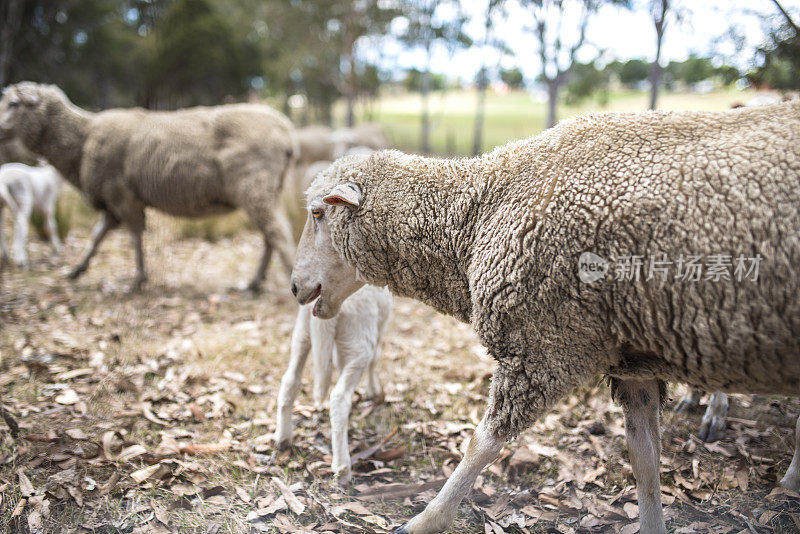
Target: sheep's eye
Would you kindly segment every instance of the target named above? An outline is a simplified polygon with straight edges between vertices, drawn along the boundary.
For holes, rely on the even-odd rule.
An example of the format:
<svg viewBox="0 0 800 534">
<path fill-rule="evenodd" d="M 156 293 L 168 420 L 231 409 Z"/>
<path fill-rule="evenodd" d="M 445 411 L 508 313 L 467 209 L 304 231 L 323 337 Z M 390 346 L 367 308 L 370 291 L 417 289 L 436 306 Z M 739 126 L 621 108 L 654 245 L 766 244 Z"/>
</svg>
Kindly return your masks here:
<svg viewBox="0 0 800 534">
<path fill-rule="evenodd" d="M 314 219 L 321 219 L 323 215 L 323 210 L 318 208 L 311 210 L 311 213 Z"/>
<path fill-rule="evenodd" d="M 16 108 L 19 104 L 19 102 L 15 100 L 13 100 L 8 103 L 9 108 Z"/>
</svg>

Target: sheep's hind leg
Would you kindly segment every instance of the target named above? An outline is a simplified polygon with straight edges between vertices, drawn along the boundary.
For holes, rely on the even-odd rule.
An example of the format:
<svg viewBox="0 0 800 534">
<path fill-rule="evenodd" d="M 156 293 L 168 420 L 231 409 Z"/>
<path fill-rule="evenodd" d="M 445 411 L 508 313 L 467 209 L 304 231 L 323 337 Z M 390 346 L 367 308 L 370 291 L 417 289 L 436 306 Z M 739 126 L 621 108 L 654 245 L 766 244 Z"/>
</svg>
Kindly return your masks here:
<svg viewBox="0 0 800 534">
<path fill-rule="evenodd" d="M 780 485 L 788 489 L 796 491 L 800 491 L 800 417 L 798 417 L 795 432 L 795 449 L 791 463 L 785 475 L 780 481 Z"/>
<path fill-rule="evenodd" d="M 625 418 L 625 427 L 631 465 L 636 480 L 641 532 L 648 534 L 667 534 L 662 509 L 660 483 L 660 403 L 662 382 L 655 380 L 614 379 L 612 390 L 616 400 L 622 405 Z"/>
<path fill-rule="evenodd" d="M 726 428 L 726 418 L 729 407 L 728 397 L 725 393 L 717 391 L 712 394 L 707 409 L 703 416 L 699 433 L 699 437 L 706 442 L 713 442 L 722 439 Z"/>
<path fill-rule="evenodd" d="M 80 277 L 87 269 L 92 258 L 95 254 L 100 244 L 104 239 L 109 231 L 115 228 L 119 225 L 119 220 L 111 214 L 107 212 L 103 212 L 101 219 L 94 227 L 92 233 L 91 242 L 80 262 L 66 277 L 73 280 Z"/>
<path fill-rule="evenodd" d="M 291 444 L 293 432 L 292 413 L 293 406 L 301 383 L 302 374 L 311 346 L 311 340 L 309 331 L 310 311 L 310 306 L 303 306 L 299 310 L 292 335 L 291 346 L 291 353 L 289 365 L 282 378 L 278 400 L 278 412 L 275 436 L 276 447 L 280 449 L 286 448 Z"/>
</svg>

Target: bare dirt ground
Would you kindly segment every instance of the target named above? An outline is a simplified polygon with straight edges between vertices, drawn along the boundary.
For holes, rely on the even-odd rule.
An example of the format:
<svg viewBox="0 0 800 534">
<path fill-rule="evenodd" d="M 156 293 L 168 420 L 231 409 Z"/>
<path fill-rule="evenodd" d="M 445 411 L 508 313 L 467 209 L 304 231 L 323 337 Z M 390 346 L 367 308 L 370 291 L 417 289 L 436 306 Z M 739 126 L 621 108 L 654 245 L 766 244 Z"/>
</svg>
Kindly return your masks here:
<svg viewBox="0 0 800 534">
<path fill-rule="evenodd" d="M 197 239 L 178 240 L 171 220 L 152 216 L 145 237 L 151 280 L 141 295 L 126 294 L 134 265 L 128 237 L 122 230 L 111 234 L 86 276 L 74 284 L 62 279 L 67 265 L 74 265 L 89 232 L 75 230 L 62 257 L 51 262 L 42 243 L 31 245 L 32 270 L 0 273 L 0 391 L 3 405 L 20 425 L 16 437 L 0 422 L 0 532 L 284 532 L 386 532 L 421 510 L 459 460 L 467 438 L 484 410 L 493 364 L 468 327 L 417 303 L 399 298 L 383 348 L 381 372 L 387 395 L 382 405 L 356 399 L 351 420 L 351 443 L 356 460 L 353 486 L 342 492 L 330 477 L 330 429 L 326 411 L 315 413 L 306 387 L 298 398 L 296 443 L 291 450 L 276 454 L 271 444 L 277 391 L 286 361 L 296 306 L 287 291 L 287 276 L 274 264 L 263 296 L 254 297 L 228 290 L 248 279 L 258 257 L 260 238 L 252 232 L 211 244 Z M 635 484 L 625 450 L 621 413 L 599 378 L 570 396 L 518 440 L 480 478 L 451 531 L 468 533 L 541 532 L 637 532 Z M 669 406 L 664 415 L 662 487 L 669 528 L 675 532 L 753 533 L 799 532 L 800 496 L 775 487 L 792 458 L 794 421 L 800 409 L 795 399 L 736 396 L 724 441 L 706 445 L 694 437 L 701 414 L 673 415 Z"/>
</svg>

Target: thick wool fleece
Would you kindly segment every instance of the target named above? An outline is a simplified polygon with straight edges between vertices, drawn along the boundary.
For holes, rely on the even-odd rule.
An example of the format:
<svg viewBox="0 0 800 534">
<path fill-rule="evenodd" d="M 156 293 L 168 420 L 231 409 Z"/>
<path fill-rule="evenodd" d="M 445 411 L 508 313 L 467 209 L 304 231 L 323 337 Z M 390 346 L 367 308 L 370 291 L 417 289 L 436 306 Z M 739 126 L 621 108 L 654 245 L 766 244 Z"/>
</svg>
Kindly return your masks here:
<svg viewBox="0 0 800 534">
<path fill-rule="evenodd" d="M 139 218 L 143 207 L 150 206 L 173 215 L 191 217 L 244 209 L 266 236 L 278 239 L 273 210 L 289 166 L 296 154 L 296 141 L 291 124 L 286 117 L 266 106 L 242 104 L 213 107 L 198 107 L 172 112 L 155 112 L 138 109 L 118 109 L 91 113 L 74 106 L 57 87 L 24 82 L 5 91 L 23 90 L 40 98 L 35 109 L 26 111 L 26 119 L 17 129 L 20 138 L 29 149 L 43 156 L 61 172 L 67 180 L 80 189 L 93 206 L 109 212 L 123 222 L 130 223 Z"/>
<path fill-rule="evenodd" d="M 369 283 L 388 286 L 395 293 L 421 300 L 472 325 L 499 365 L 493 378 L 488 416 L 491 430 L 509 438 L 519 433 L 563 394 L 595 374 L 679 381 L 708 390 L 798 395 L 800 382 L 800 103 L 719 112 L 659 112 L 591 115 L 564 122 L 534 138 L 513 143 L 476 159 L 438 160 L 385 151 L 364 159 L 344 158 L 318 177 L 307 193 L 312 197 L 327 194 L 336 184 L 353 182 L 364 194 L 359 208 L 336 207 L 328 216 L 334 248 Z M 666 257 L 676 262 L 681 255 L 762 256 L 758 281 L 684 281 L 660 278 L 616 281 L 612 273 L 590 285 L 578 279 L 578 257 L 587 250 L 613 262 L 627 255 Z"/>
</svg>

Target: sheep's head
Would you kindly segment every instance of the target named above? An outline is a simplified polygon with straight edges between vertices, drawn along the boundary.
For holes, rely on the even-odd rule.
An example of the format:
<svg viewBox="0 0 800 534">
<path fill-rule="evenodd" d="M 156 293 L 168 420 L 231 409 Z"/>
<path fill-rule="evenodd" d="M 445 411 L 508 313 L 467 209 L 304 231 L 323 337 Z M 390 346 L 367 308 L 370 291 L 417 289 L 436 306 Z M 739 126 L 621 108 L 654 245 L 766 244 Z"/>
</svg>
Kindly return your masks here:
<svg viewBox="0 0 800 534">
<path fill-rule="evenodd" d="M 43 104 L 43 98 L 42 93 L 44 86 L 29 82 L 22 82 L 17 84 L 6 87 L 3 91 L 0 101 L 0 140 L 5 140 L 14 137 L 18 137 L 24 141 L 29 137 L 38 138 L 39 130 L 42 126 L 38 111 Z"/>
<path fill-rule="evenodd" d="M 292 273 L 291 290 L 301 304 L 308 304 L 317 299 L 312 312 L 317 317 L 324 319 L 332 318 L 337 314 L 344 300 L 365 284 L 358 279 L 356 269 L 343 260 L 339 252 L 335 247 L 331 232 L 331 220 L 345 215 L 340 210 L 358 210 L 362 200 L 362 192 L 357 184 L 350 182 L 337 182 L 341 170 L 361 158 L 347 157 L 338 161 L 330 168 L 322 173 L 314 180 L 307 193 L 308 217 L 298 247 L 295 266 Z"/>
</svg>

